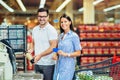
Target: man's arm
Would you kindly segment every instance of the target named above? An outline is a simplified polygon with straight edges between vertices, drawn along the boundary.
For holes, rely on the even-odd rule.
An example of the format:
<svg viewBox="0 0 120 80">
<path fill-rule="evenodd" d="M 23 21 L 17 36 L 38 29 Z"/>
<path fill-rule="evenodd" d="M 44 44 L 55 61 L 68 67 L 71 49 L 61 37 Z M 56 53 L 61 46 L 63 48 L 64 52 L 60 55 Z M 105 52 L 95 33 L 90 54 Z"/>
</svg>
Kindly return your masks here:
<svg viewBox="0 0 120 80">
<path fill-rule="evenodd" d="M 39 59 L 40 61 L 41 57 L 45 56 L 51 53 L 54 47 L 55 48 L 57 45 L 57 40 L 50 40 L 49 43 L 50 43 L 50 47 L 46 50 L 43 52 L 35 56 L 34 60 L 35 64 Z"/>
</svg>

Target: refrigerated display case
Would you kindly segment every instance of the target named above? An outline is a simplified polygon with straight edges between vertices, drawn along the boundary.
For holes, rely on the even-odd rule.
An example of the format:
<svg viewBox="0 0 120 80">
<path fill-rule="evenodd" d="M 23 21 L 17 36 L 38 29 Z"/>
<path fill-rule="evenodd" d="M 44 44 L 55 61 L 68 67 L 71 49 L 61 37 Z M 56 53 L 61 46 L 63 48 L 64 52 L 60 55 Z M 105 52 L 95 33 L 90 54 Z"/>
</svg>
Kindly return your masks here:
<svg viewBox="0 0 120 80">
<path fill-rule="evenodd" d="M 7 42 L 12 48 L 16 56 L 17 55 L 19 54 L 17 53 L 21 53 L 22 56 L 24 52 L 25 54 L 27 47 L 26 45 L 27 45 L 26 41 L 27 37 L 27 30 L 26 26 L 22 25 L 9 25 L 11 26 L 4 25 L 0 25 L 0 40 L 3 40 Z M 16 61 L 20 61 L 21 63 L 18 62 L 18 66 L 20 64 L 22 64 L 22 68 L 21 69 L 25 71 L 26 69 L 26 61 L 24 56 L 20 57 L 16 57 Z M 19 69 L 19 66 L 16 67 Z"/>
</svg>

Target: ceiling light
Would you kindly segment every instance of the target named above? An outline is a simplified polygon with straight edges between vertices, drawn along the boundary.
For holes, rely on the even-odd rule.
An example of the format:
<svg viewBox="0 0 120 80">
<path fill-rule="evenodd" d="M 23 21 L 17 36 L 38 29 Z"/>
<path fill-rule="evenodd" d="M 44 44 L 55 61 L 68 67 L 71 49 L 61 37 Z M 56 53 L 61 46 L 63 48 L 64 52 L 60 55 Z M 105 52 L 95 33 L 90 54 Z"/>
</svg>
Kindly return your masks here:
<svg viewBox="0 0 120 80">
<path fill-rule="evenodd" d="M 44 6 L 46 2 L 46 0 L 41 0 L 40 3 L 39 9 L 40 8 L 44 8 Z"/>
<path fill-rule="evenodd" d="M 14 9 L 13 9 L 6 4 L 3 0 L 0 0 L 0 4 L 8 10 L 8 11 L 13 12 L 14 12 Z"/>
<path fill-rule="evenodd" d="M 21 0 L 16 0 L 23 12 L 24 11 L 25 13 L 26 9 L 24 5 Z"/>
<path fill-rule="evenodd" d="M 105 12 L 118 8 L 120 8 L 120 5 L 116 5 L 111 7 L 110 7 L 103 10 Z"/>
<path fill-rule="evenodd" d="M 93 2 L 93 5 L 96 5 L 105 0 L 97 0 Z"/>
<path fill-rule="evenodd" d="M 83 7 L 78 10 L 80 12 L 82 12 L 83 11 Z"/>
<path fill-rule="evenodd" d="M 60 12 L 71 0 L 65 0 L 56 10 L 56 12 Z"/>
<path fill-rule="evenodd" d="M 93 2 L 93 4 L 94 6 L 98 4 L 103 1 L 105 0 L 97 0 Z M 78 10 L 80 12 L 81 12 L 85 9 L 83 7 Z"/>
</svg>

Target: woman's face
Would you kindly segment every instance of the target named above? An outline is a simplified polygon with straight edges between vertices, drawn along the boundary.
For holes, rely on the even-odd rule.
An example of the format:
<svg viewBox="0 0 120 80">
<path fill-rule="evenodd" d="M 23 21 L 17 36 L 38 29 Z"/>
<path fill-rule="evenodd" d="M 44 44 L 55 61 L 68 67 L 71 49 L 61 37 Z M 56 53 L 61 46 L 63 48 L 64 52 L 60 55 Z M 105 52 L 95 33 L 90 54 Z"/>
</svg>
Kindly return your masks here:
<svg viewBox="0 0 120 80">
<path fill-rule="evenodd" d="M 61 28 L 65 31 L 69 31 L 70 29 L 71 20 L 70 22 L 69 20 L 65 18 L 61 18 L 60 22 Z"/>
</svg>

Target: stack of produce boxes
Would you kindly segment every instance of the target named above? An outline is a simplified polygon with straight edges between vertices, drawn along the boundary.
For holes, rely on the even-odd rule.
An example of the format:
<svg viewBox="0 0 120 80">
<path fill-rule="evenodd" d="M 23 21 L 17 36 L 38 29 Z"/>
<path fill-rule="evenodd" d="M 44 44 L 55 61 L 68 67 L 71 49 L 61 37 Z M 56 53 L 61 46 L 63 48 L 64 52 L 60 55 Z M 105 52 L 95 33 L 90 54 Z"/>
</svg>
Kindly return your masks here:
<svg viewBox="0 0 120 80">
<path fill-rule="evenodd" d="M 120 54 L 120 24 L 115 24 L 113 25 L 109 25 L 93 26 L 88 26 L 86 25 L 78 26 L 78 30 L 80 31 L 79 37 L 80 35 L 81 44 L 83 48 L 82 52 L 83 56 L 81 58 L 81 64 L 87 64 L 101 61 L 109 57 L 113 56 L 114 53 Z"/>
</svg>

